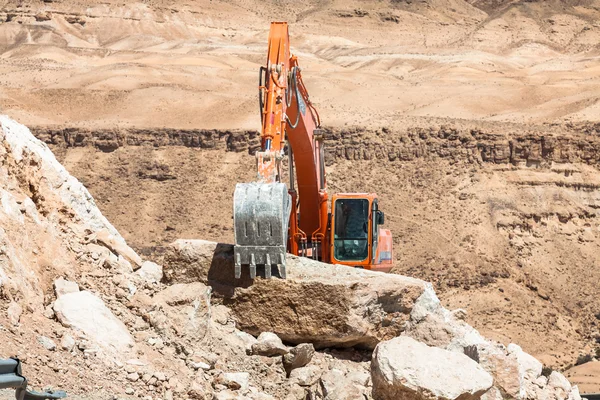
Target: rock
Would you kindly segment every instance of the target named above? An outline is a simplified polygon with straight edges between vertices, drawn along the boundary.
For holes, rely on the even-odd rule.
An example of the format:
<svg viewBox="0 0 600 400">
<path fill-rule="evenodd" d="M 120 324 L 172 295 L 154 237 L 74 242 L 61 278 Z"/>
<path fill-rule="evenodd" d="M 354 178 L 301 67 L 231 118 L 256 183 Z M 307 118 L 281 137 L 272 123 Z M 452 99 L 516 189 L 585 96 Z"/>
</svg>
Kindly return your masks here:
<svg viewBox="0 0 600 400">
<path fill-rule="evenodd" d="M 248 389 L 249 385 L 249 372 L 236 372 L 234 373 L 223 373 L 220 377 L 219 382 L 231 389 L 244 391 Z"/>
<path fill-rule="evenodd" d="M 582 399 L 578 388 L 577 386 L 573 386 L 569 395 L 567 399 L 568 400 L 580 400 Z"/>
<path fill-rule="evenodd" d="M 140 256 L 132 249 L 128 246 L 122 238 L 116 236 L 107 229 L 101 229 L 92 236 L 97 242 L 110 250 L 118 256 L 122 256 L 132 264 L 134 270 L 138 269 L 142 266 L 143 262 Z"/>
<path fill-rule="evenodd" d="M 74 338 L 70 335 L 68 334 L 64 334 L 61 340 L 61 348 L 64 350 L 69 352 L 72 351 L 76 344 L 76 342 Z"/>
<path fill-rule="evenodd" d="M 61 277 L 54 281 L 54 287 L 57 298 L 65 294 L 79 292 L 79 285 L 74 282 L 66 280 Z"/>
<path fill-rule="evenodd" d="M 518 367 L 518 371 L 520 382 L 520 391 L 519 391 L 521 398 L 536 397 L 539 390 L 539 386 L 537 382 L 538 378 L 542 375 L 543 364 L 532 356 L 524 352 L 521 347 L 515 344 L 508 344 L 507 351 L 517 359 Z"/>
<path fill-rule="evenodd" d="M 240 396 L 237 392 L 229 390 L 221 390 L 223 391 L 218 391 L 213 395 L 212 400 L 250 400 L 249 398 L 244 396 Z"/>
<path fill-rule="evenodd" d="M 42 344 L 43 347 L 50 351 L 52 351 L 56 350 L 56 346 L 57 347 L 54 341 L 53 341 L 49 338 L 45 336 L 40 336 L 37 338 L 39 343 Z"/>
<path fill-rule="evenodd" d="M 521 389 L 522 379 L 519 370 L 519 363 L 515 354 L 509 353 L 503 345 L 499 344 L 494 344 L 478 346 L 477 351 L 480 365 L 494 377 L 495 381 L 494 385 L 508 395 L 514 398 L 521 396 Z M 492 393 L 487 396 L 493 396 Z"/>
<path fill-rule="evenodd" d="M 532 356 L 522 351 L 519 346 L 512 344 L 506 348 L 501 344 L 485 339 L 473 328 L 464 322 L 455 312 L 451 312 L 443 308 L 432 289 L 427 288 L 414 305 L 404 334 L 428 345 L 466 354 L 472 359 L 480 363 L 481 367 L 493 376 L 497 390 L 510 398 L 519 398 L 524 399 L 543 398 L 555 396 L 553 390 L 548 388 L 548 383 L 545 377 L 541 376 L 542 364 Z M 485 395 L 489 398 L 493 398 L 496 394 L 493 390 Z"/>
<path fill-rule="evenodd" d="M 360 386 L 348 381 L 342 371 L 334 368 L 325 372 L 320 379 L 320 385 L 323 391 L 323 395 L 326 399 L 347 400 L 361 399 L 365 397 L 366 388 Z"/>
<path fill-rule="evenodd" d="M 311 386 L 315 384 L 320 378 L 322 374 L 322 370 L 317 366 L 312 365 L 304 367 L 301 368 L 293 369 L 290 374 L 289 379 L 294 382 L 301 386 Z"/>
<path fill-rule="evenodd" d="M 72 327 L 84 333 L 87 337 L 95 342 L 106 350 L 112 352 L 114 351 L 122 353 L 126 352 L 133 346 L 134 342 L 123 322 L 116 318 L 100 298 L 87 291 L 81 291 L 72 293 L 64 294 L 57 299 L 54 306 L 54 310 L 59 321 L 66 327 Z"/>
<path fill-rule="evenodd" d="M 481 396 L 481 400 L 502 400 L 504 399 L 501 392 L 498 388 L 494 387 L 493 387 Z"/>
<path fill-rule="evenodd" d="M 152 283 L 156 283 L 161 281 L 163 277 L 163 273 L 162 266 L 149 261 L 144 261 L 141 266 L 140 270 L 137 270 L 137 274 L 147 281 Z"/>
<path fill-rule="evenodd" d="M 287 255 L 287 279 L 250 279 L 248 270 L 244 267 L 241 279 L 234 279 L 233 246 L 198 240 L 177 240 L 166 249 L 163 265 L 166 282 L 177 283 L 199 281 L 212 286 L 214 290 L 225 296 L 240 329 L 255 335 L 265 332 L 273 332 L 286 342 L 297 343 L 312 343 L 318 348 L 337 346 L 360 346 L 373 349 L 379 341 L 393 338 L 403 332 L 405 323 L 409 318 L 413 305 L 429 284 L 420 280 L 392 274 L 387 274 L 322 263 L 305 258 Z"/>
<path fill-rule="evenodd" d="M 148 323 L 160 332 L 162 337 L 160 342 L 164 346 L 163 340 L 168 343 L 178 337 L 185 336 L 188 341 L 200 340 L 207 334 L 207 330 L 212 326 L 210 322 L 211 314 L 210 301 L 209 301 L 211 289 L 200 282 L 195 283 L 172 285 L 158 293 L 151 298 L 143 293 L 139 292 L 131 298 L 131 305 L 135 307 L 148 318 Z"/>
<path fill-rule="evenodd" d="M 349 372 L 346 376 L 346 379 L 352 382 L 365 387 L 369 385 L 370 377 L 370 373 L 366 370 L 356 370 L 358 371 L 353 371 Z"/>
<path fill-rule="evenodd" d="M 204 362 L 198 362 L 190 361 L 189 363 L 190 367 L 191 367 L 196 370 L 200 369 L 206 371 L 211 369 L 211 366 L 208 364 Z"/>
<path fill-rule="evenodd" d="M 49 319 L 54 319 L 55 315 L 53 308 L 53 302 L 52 304 L 45 307 L 43 313 L 44 317 L 48 318 Z"/>
<path fill-rule="evenodd" d="M 191 399 L 202 400 L 206 399 L 206 390 L 202 382 L 194 381 L 191 385 L 187 393 L 187 398 Z"/>
<path fill-rule="evenodd" d="M 553 398 L 560 399 L 567 399 L 571 391 L 572 387 L 569 381 L 561 374 L 553 370 L 548 378 L 548 390 L 553 393 Z"/>
<path fill-rule="evenodd" d="M 152 378 L 152 375 L 147 373 L 145 374 L 143 374 L 141 379 L 144 383 L 148 383 Z"/>
<path fill-rule="evenodd" d="M 13 301 L 11 301 L 7 309 L 7 316 L 9 320 L 12 325 L 17 326 L 19 325 L 20 319 L 21 316 L 23 311 L 21 306 L 17 303 Z"/>
<path fill-rule="evenodd" d="M 162 372 L 156 372 L 152 375 L 158 379 L 156 380 L 163 382 L 167 380 L 166 377 L 166 375 Z"/>
<path fill-rule="evenodd" d="M 136 372 L 132 372 L 128 374 L 127 374 L 126 378 L 128 381 L 135 382 L 139 379 L 139 374 Z"/>
<path fill-rule="evenodd" d="M 519 364 L 519 372 L 524 378 L 533 382 L 539 377 L 542 373 L 543 366 L 541 362 L 536 359 L 532 356 L 524 352 L 521 347 L 513 343 L 508 345 L 507 349 L 509 353 L 515 356 Z"/>
<path fill-rule="evenodd" d="M 291 349 L 289 353 L 283 356 L 283 361 L 284 367 L 289 377 L 290 372 L 294 369 L 306 366 L 311 360 L 314 354 L 315 350 L 313 345 L 309 343 L 303 343 L 305 344 L 300 344 L 295 347 Z"/>
<path fill-rule="evenodd" d="M 258 337 L 256 342 L 251 347 L 253 355 L 267 356 L 267 357 L 287 354 L 289 350 L 284 344 L 283 346 L 282 340 L 275 334 L 271 332 L 262 332 Z"/>
<path fill-rule="evenodd" d="M 125 274 L 133 272 L 133 268 L 130 262 L 126 260 L 123 256 L 118 256 L 112 253 L 110 253 L 108 257 L 104 259 L 103 266 L 108 269 L 112 269 L 116 271 L 116 272 L 120 272 Z"/>
<path fill-rule="evenodd" d="M 128 386 L 125 390 L 125 394 L 129 395 L 133 395 L 135 392 L 133 388 L 129 387 Z"/>
<path fill-rule="evenodd" d="M 373 384 L 373 396 L 375 400 L 410 399 L 424 399 L 433 398 L 442 400 L 447 399 L 477 399 L 493 386 L 493 377 L 474 361 L 463 354 L 429 346 L 406 336 L 401 336 L 391 340 L 382 342 L 377 346 L 372 356 L 371 373 Z"/>
</svg>

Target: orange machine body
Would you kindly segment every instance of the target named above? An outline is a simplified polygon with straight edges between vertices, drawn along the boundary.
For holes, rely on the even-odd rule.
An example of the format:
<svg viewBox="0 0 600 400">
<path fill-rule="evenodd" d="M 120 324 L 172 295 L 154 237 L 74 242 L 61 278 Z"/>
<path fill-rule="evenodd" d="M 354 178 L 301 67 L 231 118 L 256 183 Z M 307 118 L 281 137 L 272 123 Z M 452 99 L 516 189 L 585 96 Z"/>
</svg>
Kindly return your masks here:
<svg viewBox="0 0 600 400">
<path fill-rule="evenodd" d="M 388 271 L 391 267 L 392 243 L 390 230 L 380 229 L 378 221 L 383 222 L 383 215 L 377 208 L 377 198 L 375 194 L 341 194 L 333 196 L 331 207 L 329 206 L 325 172 L 324 149 L 324 132 L 320 128 L 320 118 L 308 95 L 297 59 L 290 51 L 288 28 L 287 22 L 273 22 L 270 27 L 267 66 L 260 69 L 259 95 L 262 125 L 261 150 L 257 154 L 259 182 L 281 182 L 281 161 L 286 145 L 289 158 L 289 193 L 292 199 L 291 204 L 287 250 L 292 254 L 310 257 L 330 263 L 338 263 L 361 268 Z M 357 232 L 355 220 L 347 216 L 336 224 L 335 201 L 345 199 L 347 207 L 368 207 L 368 212 L 362 209 L 360 216 L 368 219 L 365 228 L 369 232 Z M 340 224 L 346 224 L 345 229 L 351 232 L 353 227 L 360 239 L 352 239 L 341 231 Z M 360 199 L 358 203 L 347 202 L 350 199 Z M 368 247 L 368 257 L 363 257 L 366 251 L 364 245 Z"/>
</svg>

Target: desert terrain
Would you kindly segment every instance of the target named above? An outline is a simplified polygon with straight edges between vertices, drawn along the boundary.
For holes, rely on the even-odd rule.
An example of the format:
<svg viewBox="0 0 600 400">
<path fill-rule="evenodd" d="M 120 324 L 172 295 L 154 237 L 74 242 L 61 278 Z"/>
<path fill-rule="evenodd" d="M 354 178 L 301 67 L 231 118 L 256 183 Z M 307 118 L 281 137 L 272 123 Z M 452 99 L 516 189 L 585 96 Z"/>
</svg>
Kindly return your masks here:
<svg viewBox="0 0 600 400">
<path fill-rule="evenodd" d="M 0 11 L 0 110 L 29 128 L 52 149 L 61 163 L 89 189 L 101 211 L 138 253 L 160 263 L 166 246 L 177 238 L 195 238 L 232 243 L 232 193 L 236 182 L 251 182 L 260 121 L 257 100 L 258 69 L 264 61 L 270 20 L 289 21 L 293 51 L 300 59 L 305 82 L 327 132 L 328 183 L 330 192 L 376 192 L 394 238 L 394 273 L 431 281 L 445 306 L 467 310 L 466 320 L 486 336 L 506 344 L 516 342 L 551 368 L 562 371 L 583 393 L 600 391 L 600 376 L 594 360 L 600 347 L 600 302 L 599 297 L 600 191 L 600 1 L 425 0 L 421 1 L 155 1 L 133 2 L 59 1 L 5 1 Z"/>
</svg>

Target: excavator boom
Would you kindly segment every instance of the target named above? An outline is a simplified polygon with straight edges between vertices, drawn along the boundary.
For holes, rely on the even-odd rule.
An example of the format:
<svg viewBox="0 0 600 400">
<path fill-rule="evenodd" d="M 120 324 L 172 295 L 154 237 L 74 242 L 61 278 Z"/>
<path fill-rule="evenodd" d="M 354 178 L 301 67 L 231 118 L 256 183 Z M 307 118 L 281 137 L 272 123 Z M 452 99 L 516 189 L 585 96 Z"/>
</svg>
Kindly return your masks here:
<svg viewBox="0 0 600 400">
<path fill-rule="evenodd" d="M 281 182 L 281 167 L 284 151 L 286 120 L 286 113 L 289 102 L 288 79 L 290 64 L 289 33 L 286 23 L 272 23 L 269 35 L 267 66 L 260 69 L 259 98 L 262 125 L 261 132 L 261 150 L 256 153 L 257 169 L 257 182 L 237 184 L 234 194 L 234 231 L 235 241 L 234 254 L 236 279 L 241 276 L 241 265 L 249 265 L 251 279 L 256 276 L 257 265 L 264 266 L 264 277 L 271 277 L 272 265 L 278 265 L 277 273 L 285 279 L 285 256 L 288 238 L 288 227 L 292 206 L 286 185 Z"/>
</svg>

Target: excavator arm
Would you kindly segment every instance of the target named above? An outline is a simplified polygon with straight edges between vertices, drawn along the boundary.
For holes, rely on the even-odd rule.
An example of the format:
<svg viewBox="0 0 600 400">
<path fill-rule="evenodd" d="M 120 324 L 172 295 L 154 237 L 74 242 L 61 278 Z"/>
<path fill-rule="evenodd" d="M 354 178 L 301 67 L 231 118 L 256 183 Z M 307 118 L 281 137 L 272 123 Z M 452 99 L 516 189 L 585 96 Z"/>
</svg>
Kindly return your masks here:
<svg viewBox="0 0 600 400">
<path fill-rule="evenodd" d="M 287 22 L 273 22 L 270 29 L 267 62 L 266 67 L 261 67 L 259 77 L 259 100 L 261 116 L 261 150 L 256 153 L 257 169 L 257 182 L 237 184 L 234 195 L 234 226 L 235 244 L 234 253 L 236 277 L 240 278 L 242 265 L 249 265 L 251 278 L 256 277 L 256 265 L 265 265 L 265 277 L 271 277 L 272 266 L 278 266 L 277 271 L 281 277 L 285 279 L 285 254 L 288 250 L 294 254 L 306 255 L 308 243 L 315 250 L 314 257 L 320 249 L 327 252 L 328 246 L 317 244 L 323 243 L 327 227 L 327 198 L 322 145 L 323 136 L 319 127 L 320 123 L 318 114 L 310 101 L 296 56 L 291 55 Z M 285 156 L 286 144 L 289 161 L 290 189 L 282 181 L 282 162 Z M 298 194 L 302 219 L 298 218 Z"/>
</svg>

